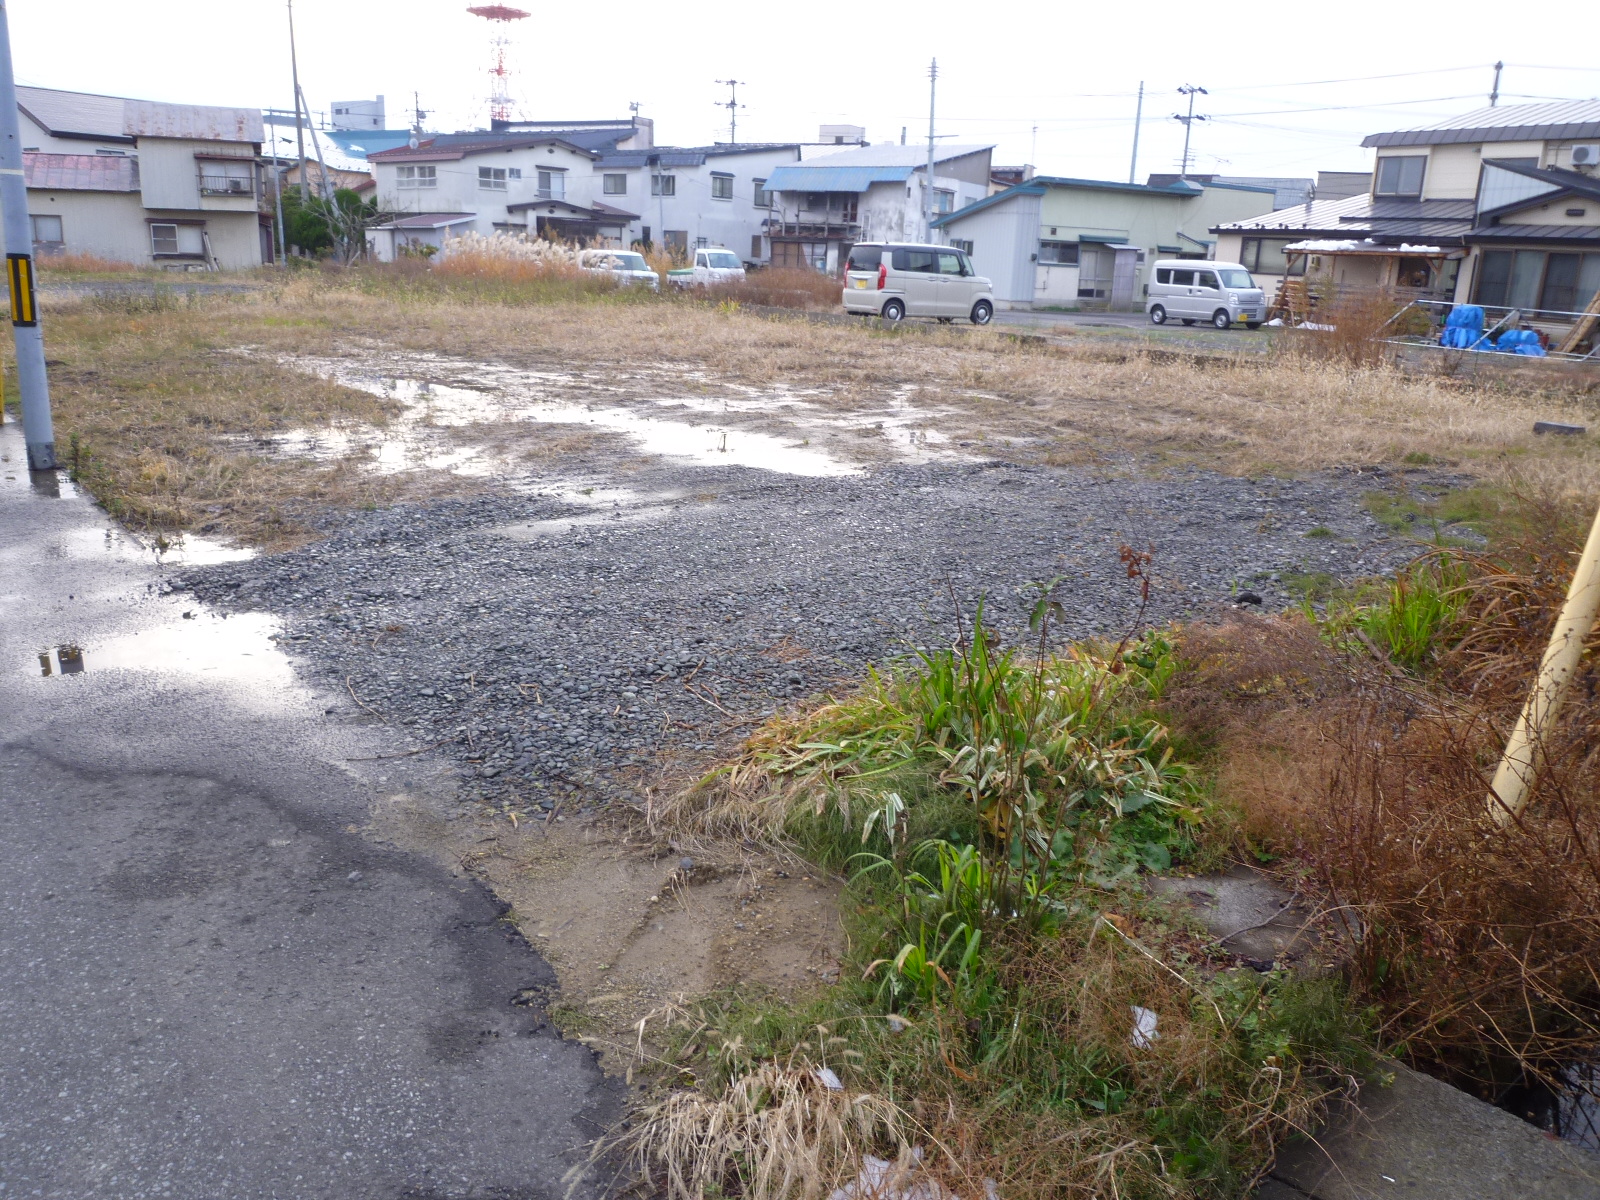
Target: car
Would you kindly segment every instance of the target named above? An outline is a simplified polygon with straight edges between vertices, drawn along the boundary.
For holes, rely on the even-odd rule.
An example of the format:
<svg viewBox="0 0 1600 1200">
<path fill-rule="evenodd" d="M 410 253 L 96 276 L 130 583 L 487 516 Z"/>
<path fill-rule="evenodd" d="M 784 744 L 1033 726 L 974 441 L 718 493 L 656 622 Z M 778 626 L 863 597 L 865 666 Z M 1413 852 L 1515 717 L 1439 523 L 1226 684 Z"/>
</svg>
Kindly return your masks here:
<svg viewBox="0 0 1600 1200">
<path fill-rule="evenodd" d="M 736 254 L 725 248 L 709 247 L 696 249 L 692 263 L 688 267 L 669 270 L 668 281 L 678 286 L 704 286 L 744 280 L 746 276 L 745 268 Z"/>
<path fill-rule="evenodd" d="M 1190 326 L 1203 319 L 1221 330 L 1242 322 L 1251 330 L 1260 328 L 1266 317 L 1266 297 L 1243 264 L 1193 259 L 1157 260 L 1151 267 L 1145 309 L 1151 322 L 1160 326 L 1175 318 Z"/>
<path fill-rule="evenodd" d="M 993 319 L 994 299 L 991 280 L 978 275 L 967 253 L 951 246 L 903 243 L 861 243 L 851 248 L 843 274 L 842 306 L 849 312 L 895 322 L 910 317 L 931 317 L 946 323 L 965 318 L 976 325 L 986 325 Z"/>
<path fill-rule="evenodd" d="M 609 275 L 624 286 L 642 285 L 653 290 L 659 290 L 660 282 L 657 272 L 650 268 L 643 255 L 637 252 L 614 249 L 588 249 L 579 251 L 577 261 L 578 269 L 591 273 Z"/>
</svg>

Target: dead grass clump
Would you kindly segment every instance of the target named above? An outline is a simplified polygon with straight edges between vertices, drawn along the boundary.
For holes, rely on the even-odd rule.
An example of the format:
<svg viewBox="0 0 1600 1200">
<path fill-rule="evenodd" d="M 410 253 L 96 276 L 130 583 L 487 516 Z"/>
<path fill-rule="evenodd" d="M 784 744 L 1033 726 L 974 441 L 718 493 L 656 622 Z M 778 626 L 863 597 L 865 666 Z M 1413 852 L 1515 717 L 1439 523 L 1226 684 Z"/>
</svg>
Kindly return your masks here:
<svg viewBox="0 0 1600 1200">
<path fill-rule="evenodd" d="M 134 264 L 81 252 L 64 252 L 59 254 L 40 255 L 35 260 L 41 276 L 60 275 L 128 274 L 138 269 Z"/>
<path fill-rule="evenodd" d="M 840 304 L 841 284 L 836 277 L 806 268 L 772 267 L 749 272 L 744 280 L 718 285 L 707 290 L 710 295 L 743 304 L 811 310 L 835 310 Z"/>
<path fill-rule="evenodd" d="M 1351 933 L 1350 977 L 1357 994 L 1376 1004 L 1384 1036 L 1415 1062 L 1490 1096 L 1529 1076 L 1557 1088 L 1562 1067 L 1600 1055 L 1600 799 L 1600 675 L 1592 652 L 1573 687 L 1527 812 L 1502 828 L 1487 818 L 1489 780 L 1534 673 L 1571 573 L 1571 538 L 1547 523 L 1545 539 L 1466 559 L 1456 618 L 1436 628 L 1437 645 L 1409 669 L 1364 631 L 1383 626 L 1365 618 L 1404 592 L 1323 620 L 1318 639 L 1302 617 L 1187 631 L 1182 646 L 1191 666 L 1172 694 L 1187 724 L 1214 742 L 1224 798 L 1238 807 L 1248 835 L 1309 874 Z"/>
<path fill-rule="evenodd" d="M 641 1179 L 671 1200 L 705 1200 L 709 1197 L 742 1197 L 748 1200 L 819 1200 L 861 1175 L 869 1155 L 879 1152 L 899 1163 L 904 1174 L 914 1167 L 910 1134 L 914 1122 L 894 1103 L 878 1095 L 832 1087 L 820 1068 L 800 1058 L 786 1063 L 766 1062 L 730 1079 L 716 1095 L 695 1089 L 675 1090 L 635 1113 L 627 1130 L 599 1144 L 595 1155 L 619 1154 L 631 1162 Z"/>
<path fill-rule="evenodd" d="M 1293 341 L 1288 343 L 1292 352 L 1313 360 L 1329 360 L 1360 366 L 1373 366 L 1383 359 L 1383 337 L 1406 303 L 1385 292 L 1336 292 L 1317 305 L 1311 317 L 1309 326 L 1295 331 Z"/>
</svg>

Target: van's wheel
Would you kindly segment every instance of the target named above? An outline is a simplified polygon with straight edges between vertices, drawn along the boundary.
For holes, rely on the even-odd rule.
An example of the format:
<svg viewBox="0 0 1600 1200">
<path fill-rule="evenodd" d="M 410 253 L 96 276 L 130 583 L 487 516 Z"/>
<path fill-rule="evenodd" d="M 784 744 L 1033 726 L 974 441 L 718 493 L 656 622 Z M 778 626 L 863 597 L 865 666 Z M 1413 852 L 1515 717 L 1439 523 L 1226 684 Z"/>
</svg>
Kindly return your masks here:
<svg viewBox="0 0 1600 1200">
<path fill-rule="evenodd" d="M 936 319 L 939 324 L 952 324 L 954 319 L 951 317 L 938 317 Z"/>
<path fill-rule="evenodd" d="M 989 301 L 980 300 L 974 306 L 970 314 L 970 320 L 975 325 L 981 326 L 990 323 L 993 315 L 993 307 Z"/>
<path fill-rule="evenodd" d="M 1151 322 L 1156 325 L 1162 325 L 1166 323 L 1168 319 L 1167 313 L 1163 306 L 1159 305 L 1154 305 L 1149 311 L 1148 315 Z"/>
<path fill-rule="evenodd" d="M 1192 326 L 1196 324 L 1196 320 L 1191 318 L 1181 318 L 1181 323 L 1186 326 Z"/>
<path fill-rule="evenodd" d="M 1260 322 L 1246 322 L 1246 328 L 1251 331 L 1260 330 L 1262 323 Z"/>
<path fill-rule="evenodd" d="M 882 306 L 881 315 L 885 321 L 898 322 L 904 319 L 906 312 L 904 302 L 898 299 L 890 299 Z"/>
<path fill-rule="evenodd" d="M 1222 330 L 1230 329 L 1233 323 L 1233 319 L 1227 310 L 1219 309 L 1213 315 L 1211 322 L 1215 328 Z"/>
</svg>

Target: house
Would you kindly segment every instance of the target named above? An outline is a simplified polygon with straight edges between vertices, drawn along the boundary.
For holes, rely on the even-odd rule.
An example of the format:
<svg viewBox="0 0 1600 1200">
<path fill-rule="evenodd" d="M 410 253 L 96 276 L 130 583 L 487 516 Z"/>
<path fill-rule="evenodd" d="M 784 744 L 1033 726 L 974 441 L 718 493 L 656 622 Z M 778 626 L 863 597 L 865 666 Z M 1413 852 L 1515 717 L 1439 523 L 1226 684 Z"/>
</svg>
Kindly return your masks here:
<svg viewBox="0 0 1600 1200">
<path fill-rule="evenodd" d="M 314 138 L 307 129 L 305 139 L 306 148 L 305 179 L 313 191 L 319 191 L 324 168 L 333 189 L 348 189 L 356 192 L 366 200 L 376 191 L 376 180 L 368 156 L 372 153 L 407 146 L 412 135 L 410 130 L 329 130 L 318 128 Z M 299 185 L 301 171 L 301 162 L 293 160 L 281 173 L 281 183 L 285 188 Z M 286 161 L 280 144 L 279 164 Z"/>
<path fill-rule="evenodd" d="M 431 136 L 418 144 L 370 153 L 367 159 L 374 171 L 378 209 L 396 214 L 394 220 L 369 230 L 369 248 L 386 262 L 404 247 L 440 246 L 445 238 L 471 231 L 487 236 L 500 231 L 570 240 L 583 244 L 622 245 L 638 214 L 614 205 L 586 200 L 598 152 L 549 133 L 480 132 Z"/>
<path fill-rule="evenodd" d="M 1272 286 L 1293 272 L 1335 282 L 1343 289 L 1384 289 L 1423 298 L 1517 309 L 1554 331 L 1572 326 L 1571 314 L 1588 306 L 1600 282 L 1600 100 L 1485 107 L 1428 127 L 1370 135 L 1362 143 L 1377 153 L 1365 191 L 1344 199 L 1322 200 L 1215 227 L 1220 255 L 1242 261 Z"/>
<path fill-rule="evenodd" d="M 270 219 L 260 210 L 261 178 L 257 162 L 263 137 L 259 110 L 174 104 L 30 87 L 17 87 L 23 162 L 35 248 L 40 255 L 70 253 L 169 269 L 240 269 L 258 266 L 272 257 Z"/>
<path fill-rule="evenodd" d="M 943 239 L 939 229 L 927 227 L 924 206 L 930 186 L 933 213 L 949 213 L 985 198 L 990 188 L 992 145 L 953 145 L 936 149 L 932 181 L 928 179 L 928 151 L 921 147 L 889 144 L 831 152 L 832 146 L 819 147 L 822 154 L 773 169 L 765 184 L 771 208 L 765 227 L 774 266 L 809 266 L 829 273 L 837 270 L 853 244 L 863 241 L 926 241 Z"/>
<path fill-rule="evenodd" d="M 583 195 L 588 202 L 621 206 L 640 214 L 629 226 L 628 240 L 654 245 L 658 239 L 665 248 L 680 255 L 695 247 L 728 247 L 751 265 L 769 262 L 772 248 L 765 238 L 770 202 L 766 181 L 778 168 L 799 161 L 801 149 L 798 143 L 721 143 L 702 147 L 660 147 L 605 150 L 595 164 Z"/>
<path fill-rule="evenodd" d="M 1051 176 L 1037 176 L 935 220 L 940 232 L 969 252 L 979 272 L 992 280 L 997 303 L 1007 307 L 1131 308 L 1141 295 L 1148 263 L 1159 257 L 1210 258 L 1213 247 L 1205 232 L 1220 221 L 1270 210 L 1274 195 L 1273 188 L 1219 183 L 1180 182 L 1158 186 Z"/>
</svg>

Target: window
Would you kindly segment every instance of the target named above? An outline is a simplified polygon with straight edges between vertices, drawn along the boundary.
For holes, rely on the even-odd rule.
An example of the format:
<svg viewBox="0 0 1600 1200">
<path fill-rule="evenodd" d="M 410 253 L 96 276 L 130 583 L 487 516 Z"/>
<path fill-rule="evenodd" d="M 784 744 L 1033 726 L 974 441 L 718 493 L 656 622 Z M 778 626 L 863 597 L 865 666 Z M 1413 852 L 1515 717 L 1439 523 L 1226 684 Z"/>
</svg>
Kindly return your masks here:
<svg viewBox="0 0 1600 1200">
<path fill-rule="evenodd" d="M 507 173 L 505 168 L 478 167 L 478 187 L 483 190 L 507 191 Z"/>
<path fill-rule="evenodd" d="M 752 235 L 751 242 L 751 259 L 758 261 L 763 257 L 763 246 L 762 235 Z"/>
<path fill-rule="evenodd" d="M 152 253 L 156 256 L 187 256 L 200 257 L 203 253 L 203 226 L 198 224 L 183 224 L 172 222 L 154 222 L 149 225 Z"/>
<path fill-rule="evenodd" d="M 628 176 L 624 173 L 608 173 L 603 175 L 603 195 L 626 195 Z"/>
<path fill-rule="evenodd" d="M 663 243 L 668 252 L 680 256 L 686 256 L 688 245 L 688 236 L 687 231 L 677 230 L 663 230 Z"/>
<path fill-rule="evenodd" d="M 952 212 L 954 205 L 954 192 L 947 189 L 936 189 L 934 197 L 935 211 L 942 214 Z"/>
<path fill-rule="evenodd" d="M 1171 285 L 1190 287 L 1195 286 L 1195 271 L 1191 269 L 1174 269 L 1171 273 Z"/>
<path fill-rule="evenodd" d="M 1385 196 L 1417 197 L 1421 195 L 1426 161 L 1426 156 L 1391 156 L 1378 158 L 1376 195 Z"/>
<path fill-rule="evenodd" d="M 733 199 L 733 176 L 714 173 L 711 178 L 711 194 L 713 199 L 729 200 Z"/>
<path fill-rule="evenodd" d="M 30 217 L 32 228 L 32 239 L 36 252 L 51 253 L 59 251 L 64 243 L 62 218 L 57 215 L 35 215 Z"/>
<path fill-rule="evenodd" d="M 1600 253 L 1580 254 L 1560 252 L 1492 250 L 1484 252 L 1478 274 L 1475 300 L 1482 305 L 1533 311 L 1573 312 L 1582 309 L 1600 288 Z"/>
<path fill-rule="evenodd" d="M 974 245 L 971 240 L 957 239 L 952 238 L 949 243 L 955 248 L 969 255 L 973 252 Z"/>
<path fill-rule="evenodd" d="M 962 255 L 957 251 L 942 251 L 938 255 L 938 265 L 937 274 L 953 276 L 962 276 L 968 274 L 965 268 Z"/>
<path fill-rule="evenodd" d="M 938 273 L 938 255 L 936 251 L 904 248 L 894 248 L 892 252 L 892 265 L 895 270 L 911 272 Z"/>
<path fill-rule="evenodd" d="M 1292 243 L 1288 240 L 1253 238 L 1246 238 L 1242 240 L 1241 263 L 1249 270 L 1257 273 L 1283 275 L 1303 275 L 1305 271 L 1306 255 L 1298 256 L 1291 265 L 1284 252 L 1284 247 Z"/>
<path fill-rule="evenodd" d="M 1240 289 L 1251 289 L 1257 286 L 1248 271 L 1226 268 L 1220 268 L 1218 272 L 1224 287 Z"/>
<path fill-rule="evenodd" d="M 651 175 L 651 195 L 661 197 L 676 196 L 676 176 L 661 174 Z"/>
<path fill-rule="evenodd" d="M 403 190 L 435 188 L 437 184 L 437 168 L 433 166 L 398 166 L 397 171 L 397 187 Z"/>
<path fill-rule="evenodd" d="M 1195 287 L 1213 290 L 1218 290 L 1220 286 L 1217 275 L 1211 271 L 1195 271 Z"/>
<path fill-rule="evenodd" d="M 847 270 L 863 271 L 877 271 L 881 265 L 883 252 L 881 247 L 873 246 L 856 246 L 851 249 L 847 263 Z"/>
<path fill-rule="evenodd" d="M 1077 265 L 1079 261 L 1079 248 L 1078 243 L 1041 241 L 1038 259 L 1040 263 L 1055 265 Z"/>
<path fill-rule="evenodd" d="M 538 198 L 543 199 L 563 200 L 565 196 L 565 172 L 560 170 L 545 170 L 541 169 L 537 173 Z"/>
<path fill-rule="evenodd" d="M 772 195 L 765 187 L 766 179 L 753 179 L 754 190 L 753 195 L 753 203 L 756 208 L 772 208 Z"/>
<path fill-rule="evenodd" d="M 730 251 L 718 249 L 712 249 L 701 253 L 706 260 L 706 265 L 714 269 L 723 269 L 728 270 L 739 269 L 742 265 L 737 256 Z"/>
<path fill-rule="evenodd" d="M 201 161 L 199 181 L 202 195 L 230 195 L 253 196 L 255 188 L 254 166 L 250 161 L 226 162 L 214 160 Z"/>
<path fill-rule="evenodd" d="M 522 176 L 522 172 L 520 168 L 507 168 L 507 176 L 509 180 L 521 180 Z"/>
</svg>

